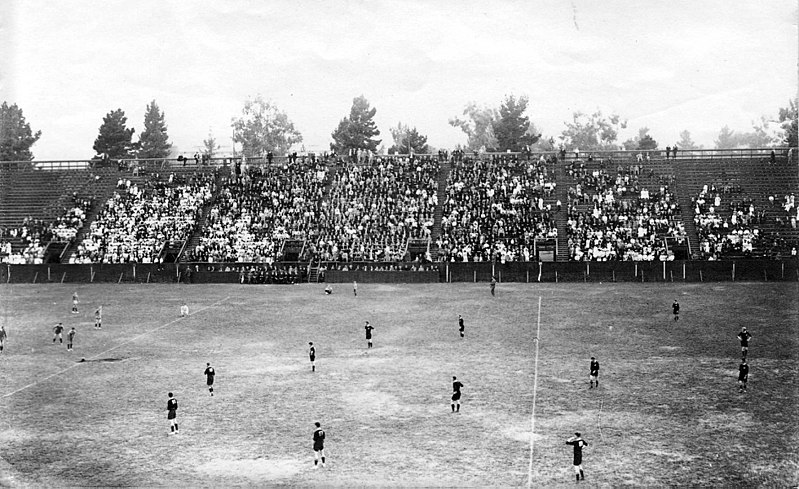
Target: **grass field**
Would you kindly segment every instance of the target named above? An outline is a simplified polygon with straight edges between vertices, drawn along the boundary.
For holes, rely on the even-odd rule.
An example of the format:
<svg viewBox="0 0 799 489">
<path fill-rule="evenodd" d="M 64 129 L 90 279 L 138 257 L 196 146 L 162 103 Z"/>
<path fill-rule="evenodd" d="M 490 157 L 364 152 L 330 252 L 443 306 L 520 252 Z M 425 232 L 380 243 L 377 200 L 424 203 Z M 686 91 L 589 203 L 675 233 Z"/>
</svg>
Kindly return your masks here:
<svg viewBox="0 0 799 489">
<path fill-rule="evenodd" d="M 527 486 L 573 485 L 570 448 L 564 441 L 578 430 L 591 445 L 584 450 L 585 483 L 591 486 L 643 485 L 648 486 L 785 487 L 799 485 L 799 341 L 799 288 L 796 283 L 731 283 L 723 284 L 500 284 L 494 298 L 485 284 L 360 285 L 357 299 L 346 285 L 325 297 L 322 286 L 154 285 L 0 286 L 8 342 L 0 360 L 0 486 L 342 486 Z M 741 353 L 736 335 L 744 324 L 751 332 L 749 393 L 739 394 L 736 375 Z M 327 468 L 313 470 L 312 433 L 317 420 L 327 432 Z M 52 326 L 59 320 L 78 329 L 74 352 L 52 342 Z M 170 390 L 179 401 L 180 435 L 170 437 L 165 405 Z M 539 296 L 541 301 L 535 432 L 530 437 Z M 451 376 L 464 383 L 461 413 L 450 413 Z M 601 362 L 600 388 L 588 390 L 588 366 L 591 355 Z M 215 397 L 209 397 L 203 372 L 207 361 L 217 368 Z M 363 326 L 366 319 L 374 325 L 374 349 L 367 351 Z M 317 346 L 317 371 L 312 374 L 307 354 L 309 340 Z M 103 329 L 93 329 L 93 308 L 104 305 Z M 80 315 L 69 314 L 73 289 L 81 295 Z M 670 305 L 678 297 L 683 309 L 679 322 L 673 322 Z M 184 298 L 192 309 L 189 318 L 177 318 Z M 457 314 L 465 317 L 466 339 L 457 333 Z"/>
</svg>

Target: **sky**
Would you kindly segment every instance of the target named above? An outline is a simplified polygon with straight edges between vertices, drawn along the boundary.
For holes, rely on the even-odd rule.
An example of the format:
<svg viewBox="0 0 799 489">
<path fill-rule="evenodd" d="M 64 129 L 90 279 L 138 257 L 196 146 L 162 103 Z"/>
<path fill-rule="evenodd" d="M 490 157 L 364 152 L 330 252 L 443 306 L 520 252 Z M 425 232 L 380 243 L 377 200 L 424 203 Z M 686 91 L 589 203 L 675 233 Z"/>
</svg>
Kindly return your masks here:
<svg viewBox="0 0 799 489">
<path fill-rule="evenodd" d="M 377 111 L 375 120 L 386 148 L 393 144 L 389 130 L 400 122 L 415 127 L 435 148 L 451 148 L 466 141 L 465 133 L 447 123 L 470 102 L 497 108 L 507 95 L 529 96 L 528 117 L 545 137 L 559 135 L 575 111 L 617 113 L 629 123 L 619 142 L 634 136 L 642 126 L 664 147 L 679 140 L 679 132 L 689 130 L 695 142 L 710 148 L 723 125 L 744 132 L 763 116 L 773 120 L 798 92 L 799 47 L 797 2 L 782 0 L 743 1 L 715 0 L 635 1 L 631 0 L 513 1 L 374 0 L 310 1 L 303 0 L 237 1 L 83 1 L 1 0 L 0 13 L 0 100 L 19 105 L 31 127 L 43 134 L 32 150 L 37 160 L 89 159 L 104 115 L 120 107 L 138 134 L 142 132 L 145 107 L 153 99 L 164 112 L 170 139 L 177 151 L 193 155 L 211 132 L 225 151 L 231 151 L 231 120 L 240 114 L 246 98 L 260 95 L 278 105 L 301 132 L 306 151 L 328 150 L 332 131 L 349 112 L 353 98 L 363 95 Z"/>
</svg>

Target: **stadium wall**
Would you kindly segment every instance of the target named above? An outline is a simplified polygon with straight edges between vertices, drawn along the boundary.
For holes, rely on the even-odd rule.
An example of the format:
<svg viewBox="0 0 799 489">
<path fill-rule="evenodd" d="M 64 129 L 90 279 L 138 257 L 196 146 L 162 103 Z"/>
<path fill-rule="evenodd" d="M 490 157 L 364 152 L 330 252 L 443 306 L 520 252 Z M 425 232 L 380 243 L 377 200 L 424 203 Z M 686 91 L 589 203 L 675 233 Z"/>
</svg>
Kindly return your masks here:
<svg viewBox="0 0 799 489">
<path fill-rule="evenodd" d="M 438 270 L 418 271 L 327 270 L 323 280 L 330 283 L 346 283 L 354 281 L 370 283 L 490 282 L 492 275 L 500 282 L 685 282 L 754 281 L 799 281 L 799 259 L 785 260 L 674 261 L 670 262 L 546 262 L 542 263 L 530 262 L 497 263 L 481 262 L 447 262 L 438 265 Z M 242 263 L 196 264 L 205 271 L 193 271 L 188 277 L 185 273 L 186 264 L 68 264 L 6 265 L 0 266 L 0 283 L 229 283 L 240 283 L 243 275 L 237 271 L 208 271 L 209 266 L 215 269 L 256 265 Z M 307 281 L 307 274 L 296 277 L 297 282 Z"/>
</svg>

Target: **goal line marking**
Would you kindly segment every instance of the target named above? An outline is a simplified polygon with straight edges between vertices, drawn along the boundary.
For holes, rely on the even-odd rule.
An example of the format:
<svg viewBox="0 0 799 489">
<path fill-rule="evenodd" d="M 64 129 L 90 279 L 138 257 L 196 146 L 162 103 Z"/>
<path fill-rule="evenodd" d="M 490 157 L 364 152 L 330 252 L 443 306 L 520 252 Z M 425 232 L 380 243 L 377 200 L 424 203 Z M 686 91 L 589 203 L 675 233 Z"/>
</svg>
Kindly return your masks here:
<svg viewBox="0 0 799 489">
<path fill-rule="evenodd" d="M 160 330 L 173 324 L 184 318 L 179 316 L 178 318 L 162 325 L 147 331 L 92 356 L 87 358 L 87 361 L 94 359 L 106 354 L 120 347 L 135 341 L 140 338 Z M 80 365 L 83 362 L 79 362 L 52 374 L 44 378 L 4 395 L 0 396 L 0 399 L 6 398 L 51 379 L 68 371 Z M 222 303 L 228 300 L 230 295 L 212 304 L 197 310 L 186 317 L 192 316 Z"/>
<path fill-rule="evenodd" d="M 533 459 L 534 449 L 535 416 L 535 412 L 537 393 L 538 361 L 539 353 L 540 333 L 542 297 L 539 296 L 538 306 L 536 335 L 534 338 L 535 348 L 534 371 L 533 397 L 532 404 L 530 438 L 530 453 L 528 471 L 528 482 L 527 487 L 531 489 L 532 485 Z"/>
</svg>

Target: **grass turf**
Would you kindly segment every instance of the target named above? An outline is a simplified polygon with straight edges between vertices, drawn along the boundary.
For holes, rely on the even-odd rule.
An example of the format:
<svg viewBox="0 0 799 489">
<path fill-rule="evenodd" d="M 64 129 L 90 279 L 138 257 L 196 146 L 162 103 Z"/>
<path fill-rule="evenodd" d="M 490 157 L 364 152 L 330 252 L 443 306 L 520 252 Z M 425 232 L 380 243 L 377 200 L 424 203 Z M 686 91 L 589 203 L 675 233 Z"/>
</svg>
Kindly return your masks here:
<svg viewBox="0 0 799 489">
<path fill-rule="evenodd" d="M 10 335 L 0 365 L 0 485 L 65 486 L 261 486 L 265 485 L 412 486 L 526 486 L 531 456 L 530 435 L 538 297 L 542 298 L 532 480 L 534 486 L 572 485 L 571 450 L 564 440 L 579 430 L 590 445 L 584 452 L 585 482 L 591 485 L 756 486 L 797 486 L 799 459 L 793 447 L 799 439 L 798 288 L 796 283 L 733 283 L 717 284 L 500 284 L 494 298 L 485 284 L 361 285 L 357 299 L 345 285 L 326 297 L 322 286 L 152 285 L 2 286 L 3 322 Z M 742 325 L 751 331 L 749 392 L 741 395 L 736 388 L 740 349 L 736 336 Z M 315 420 L 327 431 L 327 468 L 314 471 L 311 437 Z M 58 321 L 78 329 L 74 352 L 52 342 L 52 326 Z M 180 435 L 170 437 L 165 404 L 170 390 L 179 401 Z M 450 413 L 451 376 L 464 382 L 461 413 Z M 600 361 L 600 389 L 588 389 L 588 362 L 592 355 Z M 217 369 L 215 396 L 210 398 L 203 373 L 207 361 Z M 368 319 L 374 327 L 374 348 L 367 351 L 363 324 Z M 317 371 L 312 374 L 306 348 L 311 340 L 317 347 Z M 93 310 L 104 305 L 103 330 L 93 329 Z M 80 315 L 69 314 L 73 289 L 81 296 Z M 670 305 L 676 297 L 683 307 L 679 321 L 673 322 Z M 456 315 L 465 316 L 466 339 L 459 338 Z M 189 303 L 191 316 L 177 318 L 183 299 Z"/>
</svg>

